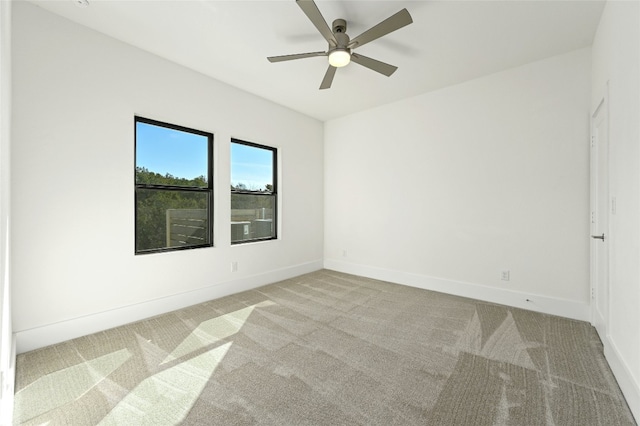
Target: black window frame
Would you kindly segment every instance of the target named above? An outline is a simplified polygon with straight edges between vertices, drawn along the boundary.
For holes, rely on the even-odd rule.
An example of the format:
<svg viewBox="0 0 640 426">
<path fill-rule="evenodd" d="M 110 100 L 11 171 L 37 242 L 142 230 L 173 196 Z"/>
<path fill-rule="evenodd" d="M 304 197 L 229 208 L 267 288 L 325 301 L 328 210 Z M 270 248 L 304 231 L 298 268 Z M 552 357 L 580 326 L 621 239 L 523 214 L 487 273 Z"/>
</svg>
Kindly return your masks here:
<svg viewBox="0 0 640 426">
<path fill-rule="evenodd" d="M 278 239 L 278 167 L 278 161 L 277 148 L 261 144 L 235 138 L 231 138 L 231 144 L 238 144 L 265 150 L 272 152 L 272 192 L 264 191 L 238 190 L 231 187 L 230 192 L 230 196 L 236 195 L 263 196 L 273 198 L 273 210 L 272 217 L 273 235 L 268 237 L 262 237 L 239 240 L 235 241 L 231 240 L 231 245 L 237 245 L 241 244 L 275 240 Z M 230 173 L 233 165 L 230 160 Z"/>
<path fill-rule="evenodd" d="M 187 250 L 214 246 L 213 235 L 214 204 L 213 181 L 213 150 L 214 134 L 212 133 L 183 126 L 147 118 L 135 115 L 134 118 L 134 188 L 134 251 L 135 255 Z M 207 138 L 207 187 L 195 187 L 172 185 L 141 184 L 136 181 L 137 157 L 137 128 L 138 123 L 142 123 L 170 129 L 202 136 Z M 203 244 L 196 244 L 184 246 L 161 247 L 159 248 L 138 250 L 138 190 L 178 191 L 200 193 L 207 194 L 207 230 L 208 242 Z"/>
</svg>

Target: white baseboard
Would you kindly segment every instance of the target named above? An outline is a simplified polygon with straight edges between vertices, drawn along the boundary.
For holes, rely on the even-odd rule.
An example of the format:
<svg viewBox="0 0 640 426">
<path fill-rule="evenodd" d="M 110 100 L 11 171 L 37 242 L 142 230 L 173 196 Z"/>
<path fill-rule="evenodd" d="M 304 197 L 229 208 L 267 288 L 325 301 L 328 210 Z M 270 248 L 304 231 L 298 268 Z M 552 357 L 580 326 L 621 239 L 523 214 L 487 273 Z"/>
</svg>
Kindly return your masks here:
<svg viewBox="0 0 640 426">
<path fill-rule="evenodd" d="M 17 342 L 17 353 L 22 353 L 126 324 L 197 304 L 255 288 L 322 269 L 323 265 L 322 259 L 315 261 L 245 277 L 230 281 L 218 283 L 204 288 L 121 307 L 59 322 L 16 332 Z"/>
<path fill-rule="evenodd" d="M 603 343 L 605 356 L 617 381 L 631 411 L 635 418 L 636 422 L 640 421 L 640 382 L 633 375 L 621 356 L 614 342 L 607 336 L 600 336 Z"/>
<path fill-rule="evenodd" d="M 604 336 L 606 332 L 605 327 L 606 322 L 605 319 L 597 309 L 592 309 L 591 319 L 591 323 L 594 327 L 599 335 L 602 342 L 605 342 Z"/>
<path fill-rule="evenodd" d="M 580 302 L 520 292 L 465 282 L 451 280 L 406 272 L 356 264 L 332 259 L 325 259 L 324 268 L 337 271 L 419 288 L 506 305 L 533 311 L 584 321 L 590 321 L 590 309 L 587 303 Z"/>
</svg>

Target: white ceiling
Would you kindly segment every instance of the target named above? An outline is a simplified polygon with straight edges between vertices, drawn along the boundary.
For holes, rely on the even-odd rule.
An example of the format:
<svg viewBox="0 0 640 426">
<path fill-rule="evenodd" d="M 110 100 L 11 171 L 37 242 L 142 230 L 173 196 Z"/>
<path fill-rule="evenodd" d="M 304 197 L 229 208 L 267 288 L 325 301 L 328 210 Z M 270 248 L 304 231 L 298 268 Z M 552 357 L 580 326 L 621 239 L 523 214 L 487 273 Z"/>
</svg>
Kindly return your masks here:
<svg viewBox="0 0 640 426">
<path fill-rule="evenodd" d="M 74 0 L 30 0 L 36 5 L 103 33 L 234 86 L 321 120 L 334 118 L 465 81 L 548 57 L 591 45 L 604 5 L 603 1 L 536 0 L 532 1 L 505 0 L 441 1 L 315 1 L 330 27 L 335 18 L 347 19 L 347 32 L 352 38 L 403 8 L 407 8 L 414 19 L 412 24 L 364 46 L 356 52 L 400 67 L 390 78 L 353 63 L 337 71 L 331 90 L 317 90 L 328 66 L 325 56 L 270 64 L 265 57 L 270 56 L 326 50 L 326 42 L 293 0 L 227 1 L 90 0 L 89 7 L 79 8 Z"/>
</svg>

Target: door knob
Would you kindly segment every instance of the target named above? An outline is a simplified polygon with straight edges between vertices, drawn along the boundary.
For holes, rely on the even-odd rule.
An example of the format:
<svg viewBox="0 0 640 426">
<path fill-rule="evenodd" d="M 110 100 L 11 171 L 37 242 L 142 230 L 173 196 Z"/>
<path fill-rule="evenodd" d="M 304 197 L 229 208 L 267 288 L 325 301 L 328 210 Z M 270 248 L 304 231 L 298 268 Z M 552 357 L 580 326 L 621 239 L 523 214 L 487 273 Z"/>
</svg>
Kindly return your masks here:
<svg viewBox="0 0 640 426">
<path fill-rule="evenodd" d="M 591 238 L 595 239 L 599 239 L 603 241 L 605 240 L 605 235 L 604 233 L 600 236 L 595 235 L 591 235 Z"/>
</svg>

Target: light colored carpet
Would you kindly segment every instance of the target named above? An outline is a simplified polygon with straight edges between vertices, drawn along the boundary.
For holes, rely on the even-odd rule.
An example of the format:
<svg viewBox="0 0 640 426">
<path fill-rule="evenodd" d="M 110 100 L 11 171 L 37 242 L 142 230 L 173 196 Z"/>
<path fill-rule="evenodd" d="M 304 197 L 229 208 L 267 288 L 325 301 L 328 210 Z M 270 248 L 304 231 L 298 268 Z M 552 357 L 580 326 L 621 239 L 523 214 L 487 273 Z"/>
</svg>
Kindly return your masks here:
<svg viewBox="0 0 640 426">
<path fill-rule="evenodd" d="M 253 425 L 631 425 L 635 423 L 603 355 L 602 346 L 594 329 L 586 323 L 324 270 L 17 356 L 15 424 L 80 425 Z"/>
</svg>

